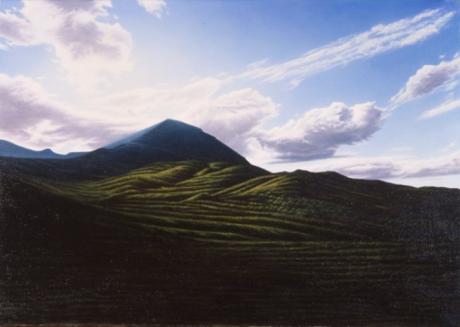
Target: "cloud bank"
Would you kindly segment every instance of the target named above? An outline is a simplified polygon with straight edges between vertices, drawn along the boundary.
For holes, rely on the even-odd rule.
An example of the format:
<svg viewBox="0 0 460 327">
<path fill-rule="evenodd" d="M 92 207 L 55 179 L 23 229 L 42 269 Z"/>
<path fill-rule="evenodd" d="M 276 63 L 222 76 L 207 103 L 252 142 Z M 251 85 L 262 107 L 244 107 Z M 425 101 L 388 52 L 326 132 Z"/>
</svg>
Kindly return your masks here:
<svg viewBox="0 0 460 327">
<path fill-rule="evenodd" d="M 315 171 L 321 171 L 330 170 L 337 171 L 345 175 L 358 178 L 375 179 L 414 178 L 412 177 L 428 177 L 460 174 L 460 152 L 456 152 L 451 154 L 428 159 L 418 159 L 411 157 L 399 157 L 395 156 L 389 157 L 368 157 L 340 158 L 319 164 L 312 163 L 308 168 Z"/>
<path fill-rule="evenodd" d="M 12 77 L 0 73 L 0 138 L 4 138 L 21 144 L 25 143 L 34 148 L 40 149 L 52 145 L 57 152 L 66 152 L 70 149 L 78 148 L 80 150 L 89 149 L 102 144 L 119 135 L 117 131 L 99 122 L 93 120 L 89 121 L 77 116 L 66 106 L 52 99 L 38 82 L 30 78 L 22 76 Z"/>
</svg>

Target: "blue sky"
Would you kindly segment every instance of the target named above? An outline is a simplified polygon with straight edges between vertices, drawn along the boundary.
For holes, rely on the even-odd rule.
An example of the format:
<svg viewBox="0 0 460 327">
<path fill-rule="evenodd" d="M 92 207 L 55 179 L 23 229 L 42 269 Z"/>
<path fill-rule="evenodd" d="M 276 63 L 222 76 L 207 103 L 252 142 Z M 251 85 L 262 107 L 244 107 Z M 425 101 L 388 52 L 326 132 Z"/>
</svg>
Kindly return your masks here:
<svg viewBox="0 0 460 327">
<path fill-rule="evenodd" d="M 50 147 L 59 152 L 90 150 L 166 118 L 176 118 L 201 127 L 245 155 L 253 162 L 272 170 L 336 170 L 352 177 L 384 179 L 412 185 L 432 185 L 460 187 L 460 102 L 458 81 L 460 74 L 460 2 L 452 0 L 434 1 L 411 0 L 369 1 L 348 0 L 282 1 L 77 0 L 0 0 L 0 137 L 34 149 Z"/>
</svg>

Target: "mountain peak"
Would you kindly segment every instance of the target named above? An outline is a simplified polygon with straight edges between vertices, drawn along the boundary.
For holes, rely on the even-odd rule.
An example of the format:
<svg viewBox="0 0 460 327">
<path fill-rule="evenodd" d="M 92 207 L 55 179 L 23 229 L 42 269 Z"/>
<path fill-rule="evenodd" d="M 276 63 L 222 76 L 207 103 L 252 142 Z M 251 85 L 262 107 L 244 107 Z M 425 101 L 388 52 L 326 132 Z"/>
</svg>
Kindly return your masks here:
<svg viewBox="0 0 460 327">
<path fill-rule="evenodd" d="M 171 132 L 179 133 L 183 133 L 187 131 L 202 131 L 201 129 L 197 127 L 178 120 L 170 119 L 166 119 L 162 121 L 143 130 L 143 131 L 147 133 L 149 132 L 162 130 L 171 129 Z"/>
<path fill-rule="evenodd" d="M 155 125 L 162 126 L 185 126 L 194 128 L 198 128 L 194 126 L 178 120 L 167 118 L 169 119 L 166 119 Z"/>
<path fill-rule="evenodd" d="M 206 133 L 198 127 L 173 119 L 167 119 L 152 126 L 135 133 L 93 152 L 91 156 L 109 157 L 116 162 L 124 162 L 132 166 L 154 162 L 163 161 L 197 160 L 202 161 L 220 161 L 241 164 L 248 164 L 246 159 L 214 137 Z"/>
</svg>

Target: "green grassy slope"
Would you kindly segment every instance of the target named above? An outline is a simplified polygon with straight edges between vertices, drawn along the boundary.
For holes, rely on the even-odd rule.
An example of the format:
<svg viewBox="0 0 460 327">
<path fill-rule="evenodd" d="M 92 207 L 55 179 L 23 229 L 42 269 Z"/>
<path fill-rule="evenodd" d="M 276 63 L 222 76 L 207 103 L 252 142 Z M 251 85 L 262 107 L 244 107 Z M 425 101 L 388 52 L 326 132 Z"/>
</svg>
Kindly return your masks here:
<svg viewBox="0 0 460 327">
<path fill-rule="evenodd" d="M 224 240 L 281 240 L 285 241 L 338 240 L 385 240 L 408 240 L 434 242 L 439 240 L 458 241 L 460 225 L 458 218 L 460 191 L 437 189 L 418 189 L 375 181 L 352 180 L 334 173 L 315 174 L 299 171 L 292 173 L 271 174 L 255 166 L 191 161 L 158 163 L 118 176 L 95 180 L 75 182 L 60 182 L 31 178 L 27 182 L 47 191 L 85 204 L 92 207 L 109 211 L 123 216 L 131 223 L 143 228 L 159 230 L 193 238 L 213 241 Z"/>
<path fill-rule="evenodd" d="M 3 257 L 4 276 L 11 276 L 11 271 L 20 272 L 8 281 L 0 280 L 0 291 L 7 295 L 5 301 L 0 295 L 0 322 L 60 322 L 64 321 L 206 323 L 366 325 L 373 323 L 410 324 L 426 323 L 443 326 L 455 326 L 458 321 L 458 293 L 460 191 L 428 188 L 418 189 L 379 182 L 354 180 L 332 173 L 315 174 L 302 172 L 271 174 L 254 166 L 189 161 L 152 164 L 119 176 L 60 180 L 44 178 L 42 161 L 38 174 L 31 175 L 30 163 L 19 165 L 3 174 L 2 223 L 9 228 L 0 231 Z M 76 292 L 72 298 L 64 294 L 69 290 Z M 41 298 L 43 304 L 31 305 Z"/>
</svg>

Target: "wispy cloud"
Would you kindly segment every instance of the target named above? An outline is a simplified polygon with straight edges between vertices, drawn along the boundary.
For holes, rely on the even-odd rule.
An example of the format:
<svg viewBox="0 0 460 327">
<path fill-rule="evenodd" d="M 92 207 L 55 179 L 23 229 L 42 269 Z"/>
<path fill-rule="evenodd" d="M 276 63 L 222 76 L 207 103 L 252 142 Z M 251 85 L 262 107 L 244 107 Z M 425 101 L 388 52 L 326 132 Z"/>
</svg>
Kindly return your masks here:
<svg viewBox="0 0 460 327">
<path fill-rule="evenodd" d="M 440 9 L 436 9 L 423 12 L 413 17 L 402 19 L 393 23 L 376 25 L 367 31 L 344 38 L 319 48 L 314 49 L 295 59 L 282 63 L 271 65 L 264 65 L 250 68 L 238 77 L 242 78 L 257 79 L 267 82 L 274 82 L 288 79 L 292 85 L 296 86 L 309 76 L 338 66 L 345 65 L 357 60 L 367 58 L 392 50 L 416 44 L 439 32 L 454 16 L 454 12 L 446 12 Z"/>
<path fill-rule="evenodd" d="M 455 110 L 460 110 L 460 99 L 452 99 L 454 100 L 449 100 L 441 104 L 440 105 L 425 112 L 420 116 L 420 118 L 425 119 L 432 118 Z"/>
<path fill-rule="evenodd" d="M 455 80 L 460 74 L 460 55 L 458 55 L 449 61 L 442 61 L 436 65 L 425 65 L 418 69 L 416 73 L 408 79 L 405 85 L 391 100 L 391 106 L 396 107 L 418 98 L 432 93 L 442 88 L 447 86 Z"/>
<path fill-rule="evenodd" d="M 449 154 L 427 159 L 422 159 L 411 156 L 397 155 L 373 157 L 349 157 L 337 158 L 306 163 L 305 168 L 312 171 L 336 171 L 348 176 L 357 178 L 376 179 L 413 178 L 442 176 L 460 174 L 460 152 L 454 152 Z"/>
</svg>

